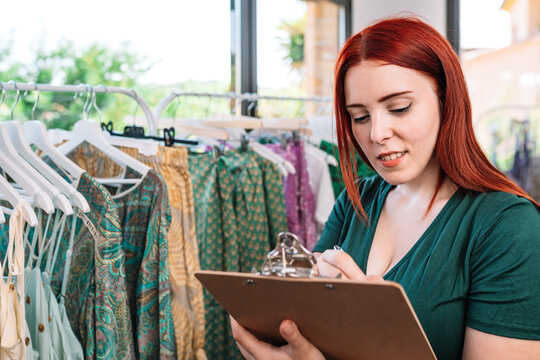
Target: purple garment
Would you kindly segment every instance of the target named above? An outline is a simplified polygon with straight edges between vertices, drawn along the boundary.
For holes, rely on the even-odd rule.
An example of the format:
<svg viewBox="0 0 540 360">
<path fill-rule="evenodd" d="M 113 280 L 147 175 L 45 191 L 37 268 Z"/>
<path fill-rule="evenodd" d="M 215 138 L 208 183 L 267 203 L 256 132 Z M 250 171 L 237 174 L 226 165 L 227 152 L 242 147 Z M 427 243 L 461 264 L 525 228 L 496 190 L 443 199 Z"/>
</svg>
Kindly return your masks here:
<svg viewBox="0 0 540 360">
<path fill-rule="evenodd" d="M 297 174 L 288 174 L 284 179 L 284 190 L 286 207 L 288 224 L 288 230 L 298 236 L 305 247 L 311 251 L 317 241 L 316 233 L 315 210 L 315 204 L 313 192 L 309 185 L 309 178 L 305 151 L 303 142 L 299 140 L 295 142 L 291 140 L 287 144 L 286 148 L 283 148 L 282 144 L 266 144 L 267 147 L 291 163 L 295 168 Z"/>
</svg>

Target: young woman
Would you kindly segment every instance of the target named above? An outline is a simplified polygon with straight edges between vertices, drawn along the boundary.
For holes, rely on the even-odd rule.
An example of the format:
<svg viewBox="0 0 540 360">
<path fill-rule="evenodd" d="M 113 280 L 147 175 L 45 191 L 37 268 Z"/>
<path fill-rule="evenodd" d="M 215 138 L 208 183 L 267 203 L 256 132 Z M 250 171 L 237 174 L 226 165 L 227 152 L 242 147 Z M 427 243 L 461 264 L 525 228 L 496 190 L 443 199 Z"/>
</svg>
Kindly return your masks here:
<svg viewBox="0 0 540 360">
<path fill-rule="evenodd" d="M 346 190 L 338 199 L 316 249 L 320 273 L 333 276 L 338 272 L 351 279 L 388 280 L 400 283 L 404 288 L 438 359 L 540 359 L 540 205 L 490 164 L 477 143 L 472 126 L 470 101 L 458 58 L 447 41 L 428 24 L 413 18 L 392 18 L 375 23 L 350 39 L 339 54 L 335 71 L 335 108 L 339 150 Z M 231 318 L 233 333 L 244 356 L 257 359 L 323 359 L 323 355 L 301 335 L 295 324 L 288 320 L 281 324 L 280 331 L 289 344 L 278 348 L 262 343 Z M 373 177 L 359 180 L 354 178 L 354 150 L 379 174 Z M 329 250 L 338 244 L 344 251 Z"/>
</svg>

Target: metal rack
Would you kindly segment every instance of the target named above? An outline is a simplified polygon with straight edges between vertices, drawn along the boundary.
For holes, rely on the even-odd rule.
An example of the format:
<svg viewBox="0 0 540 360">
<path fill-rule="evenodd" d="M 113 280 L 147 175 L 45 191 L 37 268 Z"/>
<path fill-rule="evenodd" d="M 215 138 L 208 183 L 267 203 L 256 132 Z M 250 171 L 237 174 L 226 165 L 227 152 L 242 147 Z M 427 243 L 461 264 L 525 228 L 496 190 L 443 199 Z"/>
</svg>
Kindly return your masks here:
<svg viewBox="0 0 540 360">
<path fill-rule="evenodd" d="M 157 128 L 161 115 L 168 105 L 177 98 L 183 96 L 209 97 L 212 98 L 222 98 L 234 100 L 242 102 L 245 101 L 253 103 L 258 100 L 296 101 L 324 103 L 331 103 L 332 99 L 325 97 L 298 97 L 276 96 L 260 95 L 253 93 L 247 93 L 239 94 L 231 92 L 227 93 L 199 92 L 191 92 L 187 91 L 185 92 L 172 92 L 158 103 L 155 108 L 153 114 L 153 118 L 155 122 L 154 128 Z"/>
<path fill-rule="evenodd" d="M 115 93 L 127 95 L 135 100 L 139 105 L 143 111 L 147 120 L 149 133 L 152 135 L 156 135 L 156 121 L 154 120 L 152 111 L 144 99 L 142 98 L 132 89 L 117 87 L 110 87 L 102 85 L 93 86 L 88 84 L 72 85 L 55 85 L 47 84 L 25 83 L 17 83 L 13 81 L 7 82 L 0 82 L 0 88 L 4 94 L 5 90 L 16 91 L 31 91 L 60 92 L 83 93 L 89 94 L 96 93 Z"/>
</svg>

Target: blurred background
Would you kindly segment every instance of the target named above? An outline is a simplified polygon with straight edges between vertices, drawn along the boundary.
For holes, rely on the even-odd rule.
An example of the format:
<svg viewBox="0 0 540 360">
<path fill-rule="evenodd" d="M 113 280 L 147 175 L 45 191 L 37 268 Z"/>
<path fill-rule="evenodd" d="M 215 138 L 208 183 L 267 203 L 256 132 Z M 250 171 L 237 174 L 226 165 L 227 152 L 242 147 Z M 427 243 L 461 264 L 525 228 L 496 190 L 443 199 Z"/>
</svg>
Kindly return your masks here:
<svg viewBox="0 0 540 360">
<path fill-rule="evenodd" d="M 124 87 L 135 90 L 152 108 L 171 91 L 255 93 L 261 95 L 331 98 L 333 65 L 338 52 L 346 39 L 377 18 L 402 13 L 414 14 L 427 21 L 447 37 L 461 58 L 472 101 L 474 125 L 481 143 L 492 162 L 539 198 L 540 190 L 540 152 L 538 144 L 540 136 L 540 0 L 380 0 L 205 0 L 103 1 L 83 2 L 63 0 L 29 0 L 3 3 L 3 18 L 0 30 L 0 82 L 52 84 L 86 84 Z M 24 121 L 33 117 L 44 121 L 49 128 L 69 129 L 81 117 L 85 94 L 42 92 L 36 105 L 37 92 L 24 93 L 15 107 L 15 92 L 6 91 L 0 109 L 0 119 L 6 120 L 12 117 Z M 228 101 L 197 97 L 187 97 L 166 108 L 163 116 L 176 117 L 204 118 L 216 113 L 231 113 L 235 111 Z M 254 116 L 331 116 L 331 107 L 292 101 L 278 104 L 261 100 L 253 107 L 242 109 L 243 113 Z M 96 104 L 100 111 L 90 115 L 114 123 L 115 128 L 120 128 L 128 115 L 142 116 L 142 110 L 128 97 L 111 94 L 97 94 Z"/>
</svg>

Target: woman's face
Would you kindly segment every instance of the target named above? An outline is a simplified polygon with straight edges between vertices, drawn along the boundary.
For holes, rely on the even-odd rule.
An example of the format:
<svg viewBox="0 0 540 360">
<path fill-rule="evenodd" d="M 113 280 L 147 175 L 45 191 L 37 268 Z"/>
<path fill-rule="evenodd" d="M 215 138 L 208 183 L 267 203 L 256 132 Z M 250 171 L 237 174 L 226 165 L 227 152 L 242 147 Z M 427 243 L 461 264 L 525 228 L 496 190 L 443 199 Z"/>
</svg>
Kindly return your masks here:
<svg viewBox="0 0 540 360">
<path fill-rule="evenodd" d="M 437 176 L 439 165 L 434 154 L 440 123 L 440 111 L 435 82 L 430 78 L 420 72 L 394 65 L 388 65 L 375 61 L 367 60 L 347 71 L 345 78 L 345 95 L 346 105 L 350 115 L 353 133 L 358 143 L 374 168 L 387 182 L 397 185 L 426 180 L 425 176 Z"/>
</svg>

